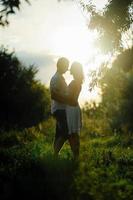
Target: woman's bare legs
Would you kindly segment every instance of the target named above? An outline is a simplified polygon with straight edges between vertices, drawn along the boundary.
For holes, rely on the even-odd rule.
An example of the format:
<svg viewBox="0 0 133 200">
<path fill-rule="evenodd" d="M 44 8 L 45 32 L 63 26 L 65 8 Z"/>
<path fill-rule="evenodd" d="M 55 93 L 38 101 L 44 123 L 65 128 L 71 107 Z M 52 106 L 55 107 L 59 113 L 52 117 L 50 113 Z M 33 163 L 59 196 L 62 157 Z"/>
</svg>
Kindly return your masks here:
<svg viewBox="0 0 133 200">
<path fill-rule="evenodd" d="M 73 153 L 74 159 L 77 160 L 79 156 L 79 150 L 80 146 L 79 135 L 78 133 L 72 133 L 69 138 L 69 143 L 71 147 L 71 149 Z"/>
</svg>

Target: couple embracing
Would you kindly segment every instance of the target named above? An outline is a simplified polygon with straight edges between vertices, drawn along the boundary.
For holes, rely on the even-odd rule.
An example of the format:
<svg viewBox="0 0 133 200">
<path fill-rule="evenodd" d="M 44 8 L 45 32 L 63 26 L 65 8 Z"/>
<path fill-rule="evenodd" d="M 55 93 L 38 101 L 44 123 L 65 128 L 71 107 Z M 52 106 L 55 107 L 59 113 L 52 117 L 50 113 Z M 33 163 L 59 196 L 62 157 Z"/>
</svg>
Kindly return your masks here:
<svg viewBox="0 0 133 200">
<path fill-rule="evenodd" d="M 83 69 L 81 64 L 77 62 L 72 63 L 71 67 L 70 68 L 70 72 L 73 77 L 73 80 L 69 83 L 71 84 L 67 85 L 63 76 L 63 75 L 67 70 L 68 72 L 69 63 L 68 59 L 64 57 L 58 59 L 57 64 L 57 70 L 53 77 L 51 79 L 50 84 L 51 100 L 52 98 L 51 105 L 51 111 L 56 120 L 56 131 L 54 143 L 54 154 L 57 156 L 59 152 L 66 140 L 68 140 L 72 151 L 73 153 L 74 159 L 77 159 L 79 155 L 79 150 L 80 146 L 79 135 L 82 123 L 80 105 L 79 107 L 78 99 L 81 89 L 84 77 L 83 73 Z"/>
</svg>

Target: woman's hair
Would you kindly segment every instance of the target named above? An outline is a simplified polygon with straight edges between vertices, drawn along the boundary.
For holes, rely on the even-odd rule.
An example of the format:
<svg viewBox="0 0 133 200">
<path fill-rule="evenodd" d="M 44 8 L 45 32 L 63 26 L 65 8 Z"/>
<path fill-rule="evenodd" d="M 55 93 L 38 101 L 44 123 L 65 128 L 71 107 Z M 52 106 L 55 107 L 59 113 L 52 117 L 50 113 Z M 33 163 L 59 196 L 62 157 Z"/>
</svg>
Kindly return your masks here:
<svg viewBox="0 0 133 200">
<path fill-rule="evenodd" d="M 70 68 L 71 72 L 72 76 L 73 75 L 75 79 L 82 83 L 84 79 L 84 74 L 82 65 L 78 62 L 73 62 L 71 66 L 71 70 Z"/>
</svg>

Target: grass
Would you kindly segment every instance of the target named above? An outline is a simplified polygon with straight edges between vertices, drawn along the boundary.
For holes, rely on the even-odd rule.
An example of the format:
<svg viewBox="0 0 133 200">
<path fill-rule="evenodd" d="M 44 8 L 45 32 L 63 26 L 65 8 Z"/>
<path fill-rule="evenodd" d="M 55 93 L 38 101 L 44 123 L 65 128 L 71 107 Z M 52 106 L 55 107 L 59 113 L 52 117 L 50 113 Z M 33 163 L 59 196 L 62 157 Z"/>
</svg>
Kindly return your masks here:
<svg viewBox="0 0 133 200">
<path fill-rule="evenodd" d="M 81 136 L 81 145 L 79 162 L 73 162 L 71 151 L 68 143 L 65 144 L 58 159 L 53 156 L 52 143 L 54 132 L 54 122 L 50 120 L 43 124 L 43 129 L 41 130 L 33 127 L 32 129 L 21 132 L 13 131 L 1 134 L 0 141 L 1 145 L 0 150 L 0 200 L 15 198 L 20 199 L 29 198 L 36 199 L 57 200 L 55 199 L 67 200 L 133 200 L 133 158 L 132 137 L 113 136 L 101 137 L 86 137 L 83 132 L 84 137 Z"/>
</svg>

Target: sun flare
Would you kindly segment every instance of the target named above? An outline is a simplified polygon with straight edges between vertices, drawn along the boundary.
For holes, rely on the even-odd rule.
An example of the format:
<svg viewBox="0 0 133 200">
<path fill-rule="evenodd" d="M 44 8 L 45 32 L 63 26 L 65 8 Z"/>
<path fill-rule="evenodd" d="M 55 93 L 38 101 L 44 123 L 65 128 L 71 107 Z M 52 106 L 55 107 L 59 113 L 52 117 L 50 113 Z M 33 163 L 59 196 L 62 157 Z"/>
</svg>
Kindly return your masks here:
<svg viewBox="0 0 133 200">
<path fill-rule="evenodd" d="M 59 29 L 53 33 L 52 44 L 53 53 L 58 56 L 65 56 L 72 61 L 76 60 L 80 62 L 84 65 L 84 69 L 85 71 L 88 69 L 86 69 L 88 61 L 93 57 L 96 52 L 96 50 L 93 43 L 95 38 L 95 35 L 87 30 L 87 28 L 81 30 L 79 27 L 70 27 L 66 28 Z"/>
<path fill-rule="evenodd" d="M 57 56 L 57 59 L 62 56 L 63 56 L 67 57 L 70 61 L 70 66 L 73 61 L 79 61 L 83 66 L 84 73 L 85 75 L 85 79 L 80 97 L 80 102 L 81 104 L 85 102 L 88 99 L 95 100 L 98 96 L 98 90 L 94 91 L 90 94 L 88 90 L 88 74 L 89 70 L 96 68 L 97 68 L 96 59 L 94 62 L 95 57 L 97 53 L 97 49 L 94 44 L 94 42 L 96 35 L 90 31 L 89 31 L 87 27 L 85 27 L 81 29 L 77 26 L 78 27 L 65 27 L 61 29 L 56 30 L 53 35 L 51 40 L 52 48 L 50 48 L 54 51 L 52 53 Z M 71 80 L 72 78 L 70 75 L 68 71 L 65 76 L 68 84 Z"/>
<path fill-rule="evenodd" d="M 88 91 L 88 74 L 89 70 L 94 69 L 98 67 L 101 59 L 98 55 L 96 45 L 95 47 L 94 42 L 97 37 L 98 36 L 96 32 L 92 32 L 88 29 L 87 22 L 85 18 L 81 12 L 81 9 L 77 6 L 76 1 L 63 1 L 59 3 L 55 0 L 44 1 L 38 0 L 37 2 L 33 1 L 31 8 L 25 6 L 22 12 L 18 13 L 17 17 L 15 16 L 12 18 L 10 26 L 6 29 L 2 29 L 0 32 L 0 42 L 16 50 L 18 56 L 21 60 L 27 64 L 35 64 L 39 69 L 37 76 L 46 86 L 49 86 L 49 82 L 51 77 L 56 69 L 56 63 L 59 57 L 63 56 L 68 58 L 70 62 L 70 66 L 73 61 L 79 61 L 83 66 L 85 77 L 85 81 L 81 95 L 81 102 L 86 101 L 92 98 L 95 99 L 96 93 L 91 95 Z M 68 83 L 72 78 L 68 72 L 65 76 Z"/>
</svg>

